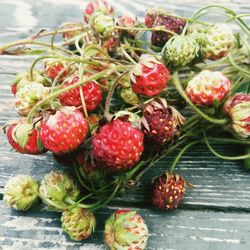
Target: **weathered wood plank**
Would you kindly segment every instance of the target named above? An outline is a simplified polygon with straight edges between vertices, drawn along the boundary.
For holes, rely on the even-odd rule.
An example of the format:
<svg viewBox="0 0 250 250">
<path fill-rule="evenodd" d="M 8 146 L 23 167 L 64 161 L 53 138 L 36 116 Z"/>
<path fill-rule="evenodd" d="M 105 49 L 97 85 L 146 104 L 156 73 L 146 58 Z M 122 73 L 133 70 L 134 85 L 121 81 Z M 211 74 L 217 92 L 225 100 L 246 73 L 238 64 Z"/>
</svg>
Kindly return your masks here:
<svg viewBox="0 0 250 250">
<path fill-rule="evenodd" d="M 148 225 L 150 234 L 148 248 L 152 250 L 183 249 L 185 241 L 185 249 L 199 250 L 220 249 L 229 249 L 246 250 L 250 248 L 249 231 L 250 214 L 240 213 L 217 213 L 210 211 L 205 212 L 184 210 L 167 213 L 145 209 L 140 209 L 139 212 L 143 217 Z M 82 249 L 91 250 L 104 249 L 102 238 L 104 222 L 114 210 L 114 208 L 100 210 L 97 214 L 98 226 L 97 230 L 92 239 L 79 243 L 71 241 L 62 231 L 60 227 L 60 214 L 52 212 L 31 210 L 27 213 L 17 212 L 5 207 L 1 201 L 0 224 L 0 245 L 6 249 L 75 249 Z"/>
</svg>

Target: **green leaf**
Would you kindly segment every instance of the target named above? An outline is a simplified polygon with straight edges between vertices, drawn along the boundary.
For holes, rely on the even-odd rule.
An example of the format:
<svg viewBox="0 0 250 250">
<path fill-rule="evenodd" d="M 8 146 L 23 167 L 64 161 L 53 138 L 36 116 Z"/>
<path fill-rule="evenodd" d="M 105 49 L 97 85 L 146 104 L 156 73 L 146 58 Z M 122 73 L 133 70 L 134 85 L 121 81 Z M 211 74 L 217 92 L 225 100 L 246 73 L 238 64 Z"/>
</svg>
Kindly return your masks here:
<svg viewBox="0 0 250 250">
<path fill-rule="evenodd" d="M 29 133 L 33 128 L 32 124 L 19 124 L 17 128 L 15 134 L 17 141 L 21 148 L 24 149 L 25 146 L 27 142 L 29 137 Z"/>
</svg>

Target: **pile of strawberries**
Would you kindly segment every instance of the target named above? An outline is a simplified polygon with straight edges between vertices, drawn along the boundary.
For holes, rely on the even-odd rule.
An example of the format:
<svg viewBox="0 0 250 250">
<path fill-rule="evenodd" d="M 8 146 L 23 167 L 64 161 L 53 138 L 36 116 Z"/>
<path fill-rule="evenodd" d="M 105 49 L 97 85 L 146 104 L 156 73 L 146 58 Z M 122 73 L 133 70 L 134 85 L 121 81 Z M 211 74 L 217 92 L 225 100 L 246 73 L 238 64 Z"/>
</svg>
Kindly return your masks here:
<svg viewBox="0 0 250 250">
<path fill-rule="evenodd" d="M 198 20 L 199 14 L 202 10 L 198 11 L 190 18 L 181 17 L 161 9 L 149 9 L 145 16 L 145 23 L 139 23 L 135 17 L 125 16 L 114 18 L 114 10 L 106 0 L 95 0 L 87 4 L 83 14 L 85 23 L 67 23 L 55 31 L 50 32 L 42 31 L 32 37 L 34 46 L 41 45 L 35 42 L 42 37 L 51 36 L 51 41 L 39 50 L 25 47 L 12 50 L 16 45 L 25 44 L 25 40 L 0 46 L 0 54 L 22 54 L 37 53 L 39 57 L 32 63 L 31 68 L 18 74 L 12 84 L 11 89 L 15 99 L 14 105 L 21 118 L 6 125 L 4 129 L 10 144 L 17 152 L 24 154 L 42 154 L 48 151 L 53 153 L 55 160 L 69 166 L 69 173 L 54 171 L 45 176 L 41 183 L 28 176 L 15 176 L 6 184 L 4 199 L 9 206 L 18 210 L 27 210 L 40 199 L 50 207 L 62 213 L 62 227 L 74 241 L 88 238 L 95 231 L 96 224 L 93 212 L 109 203 L 112 199 L 139 184 L 140 179 L 160 158 L 177 151 L 176 159 L 163 174 L 152 181 L 152 204 L 161 209 L 167 210 L 176 209 L 184 198 L 186 187 L 192 185 L 173 170 L 182 154 L 193 145 L 204 143 L 213 154 L 226 159 L 214 150 L 212 144 L 218 142 L 245 144 L 248 154 L 235 158 L 249 161 L 250 111 L 250 98 L 249 89 L 250 69 L 249 46 L 248 42 L 250 32 L 243 21 L 239 22 L 242 29 L 249 36 L 242 40 L 239 34 L 234 34 L 229 24 L 224 23 L 210 24 Z M 145 249 L 149 230 L 140 215 L 133 211 L 117 210 L 107 221 L 105 227 L 105 242 L 110 249 Z M 144 32 L 151 32 L 151 41 L 144 41 L 140 39 Z M 54 42 L 54 35 L 60 35 L 64 39 L 59 43 Z M 208 5 L 207 10 L 214 8 Z M 221 8 L 227 12 L 226 7 Z"/>
</svg>

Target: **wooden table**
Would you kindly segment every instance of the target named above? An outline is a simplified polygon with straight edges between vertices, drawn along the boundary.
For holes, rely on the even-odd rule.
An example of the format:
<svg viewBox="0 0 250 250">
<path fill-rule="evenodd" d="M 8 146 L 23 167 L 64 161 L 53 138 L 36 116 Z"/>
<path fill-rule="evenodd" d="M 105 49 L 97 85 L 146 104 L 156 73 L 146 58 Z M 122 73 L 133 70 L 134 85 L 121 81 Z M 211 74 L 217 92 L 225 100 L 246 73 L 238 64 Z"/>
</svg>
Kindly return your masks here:
<svg viewBox="0 0 250 250">
<path fill-rule="evenodd" d="M 151 208 L 148 195 L 149 185 L 152 177 L 164 172 L 168 167 L 173 157 L 167 157 L 156 165 L 145 178 L 140 186 L 113 203 L 107 208 L 97 212 L 98 228 L 92 239 L 78 243 L 71 241 L 62 231 L 60 227 L 60 214 L 47 211 L 45 207 L 37 207 L 28 212 L 17 212 L 8 208 L 0 200 L 0 249 L 15 249 L 19 250 L 40 249 L 104 249 L 102 238 L 104 220 L 118 207 L 136 209 L 145 219 L 150 231 L 148 249 L 163 250 L 169 249 L 188 250 L 220 250 L 224 249 L 250 250 L 250 173 L 244 169 L 241 162 L 231 162 L 219 160 L 210 154 L 205 147 L 199 146 L 191 150 L 183 157 L 178 166 L 178 172 L 195 185 L 195 190 L 189 190 L 181 207 L 173 212 L 162 212 Z M 29 36 L 42 27 L 53 28 L 66 21 L 81 20 L 83 7 L 87 1 L 77 0 L 66 1 L 62 0 L 54 1 L 44 0 L 36 1 L 0 0 L 0 43 L 4 43 Z M 6 181 L 12 176 L 18 174 L 29 174 L 41 180 L 45 174 L 53 169 L 64 168 L 56 163 L 50 153 L 40 156 L 21 155 L 14 152 L 8 144 L 5 136 L 1 131 L 0 138 L 0 190 L 1 194 Z M 33 57 L 0 56 L 0 124 L 4 125 L 8 120 L 18 117 L 12 104 L 13 97 L 10 91 L 10 85 L 17 72 L 27 69 Z M 182 1 L 178 0 L 172 1 L 127 0 L 118 1 L 112 0 L 111 2 L 119 15 L 123 13 L 130 14 L 135 14 L 142 17 L 148 7 L 162 6 L 181 15 L 190 16 L 202 3 L 192 0 Z M 220 2 L 240 13 L 250 13 L 250 3 L 246 0 L 222 0 L 218 1 L 206 1 L 216 3 Z M 242 149 L 233 145 L 224 147 L 218 146 L 218 150 L 227 155 L 241 153 Z"/>
</svg>

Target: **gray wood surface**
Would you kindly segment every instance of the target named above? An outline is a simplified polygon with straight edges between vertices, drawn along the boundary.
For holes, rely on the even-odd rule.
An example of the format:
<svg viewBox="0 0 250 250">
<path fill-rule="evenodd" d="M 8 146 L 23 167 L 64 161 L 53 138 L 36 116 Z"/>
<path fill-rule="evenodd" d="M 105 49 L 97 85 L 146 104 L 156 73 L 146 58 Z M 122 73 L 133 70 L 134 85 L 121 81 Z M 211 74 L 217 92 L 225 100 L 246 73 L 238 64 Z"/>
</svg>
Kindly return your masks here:
<svg viewBox="0 0 250 250">
<path fill-rule="evenodd" d="M 13 211 L 0 202 L 0 249 L 91 249 L 105 249 L 102 240 L 103 221 L 118 207 L 137 209 L 144 218 L 149 226 L 150 236 L 148 249 L 162 250 L 169 249 L 184 250 L 195 250 L 250 249 L 250 172 L 243 169 L 242 162 L 231 162 L 219 160 L 213 156 L 202 145 L 189 150 L 181 160 L 178 169 L 183 176 L 194 184 L 196 188 L 188 191 L 182 206 L 177 211 L 166 213 L 151 209 L 148 193 L 151 179 L 166 170 L 169 166 L 173 158 L 168 157 L 159 162 L 145 177 L 140 185 L 129 193 L 118 199 L 108 208 L 97 212 L 98 223 L 98 230 L 92 239 L 85 242 L 77 243 L 70 241 L 60 228 L 60 221 L 59 214 L 47 211 L 46 207 L 37 207 L 26 213 Z M 26 37 L 35 33 L 40 27 L 53 28 L 66 21 L 81 20 L 83 7 L 87 1 L 74 0 L 68 1 L 60 0 L 56 1 L 42 0 L 38 1 L 0 0 L 0 44 Z M 20 155 L 11 150 L 4 135 L 0 131 L 0 194 L 5 183 L 10 177 L 19 173 L 32 175 L 40 181 L 46 173 L 53 169 L 63 167 L 55 162 L 50 153 L 40 156 Z M 17 115 L 12 104 L 13 97 L 10 91 L 10 85 L 16 73 L 28 68 L 33 57 L 0 56 L 0 126 L 4 125 L 9 119 L 15 119 Z M 123 13 L 132 14 L 142 17 L 148 7 L 162 6 L 181 15 L 190 16 L 194 10 L 205 2 L 191 0 L 183 1 L 178 0 L 174 1 L 123 0 L 119 1 L 112 0 L 111 2 L 119 15 Z M 206 1 L 206 3 L 222 3 L 240 13 L 250 13 L 250 4 L 245 0 L 237 1 L 221 0 L 219 1 Z M 228 147 L 216 146 L 219 151 L 227 155 L 240 154 L 242 149 L 233 145 L 226 146 Z"/>
</svg>

